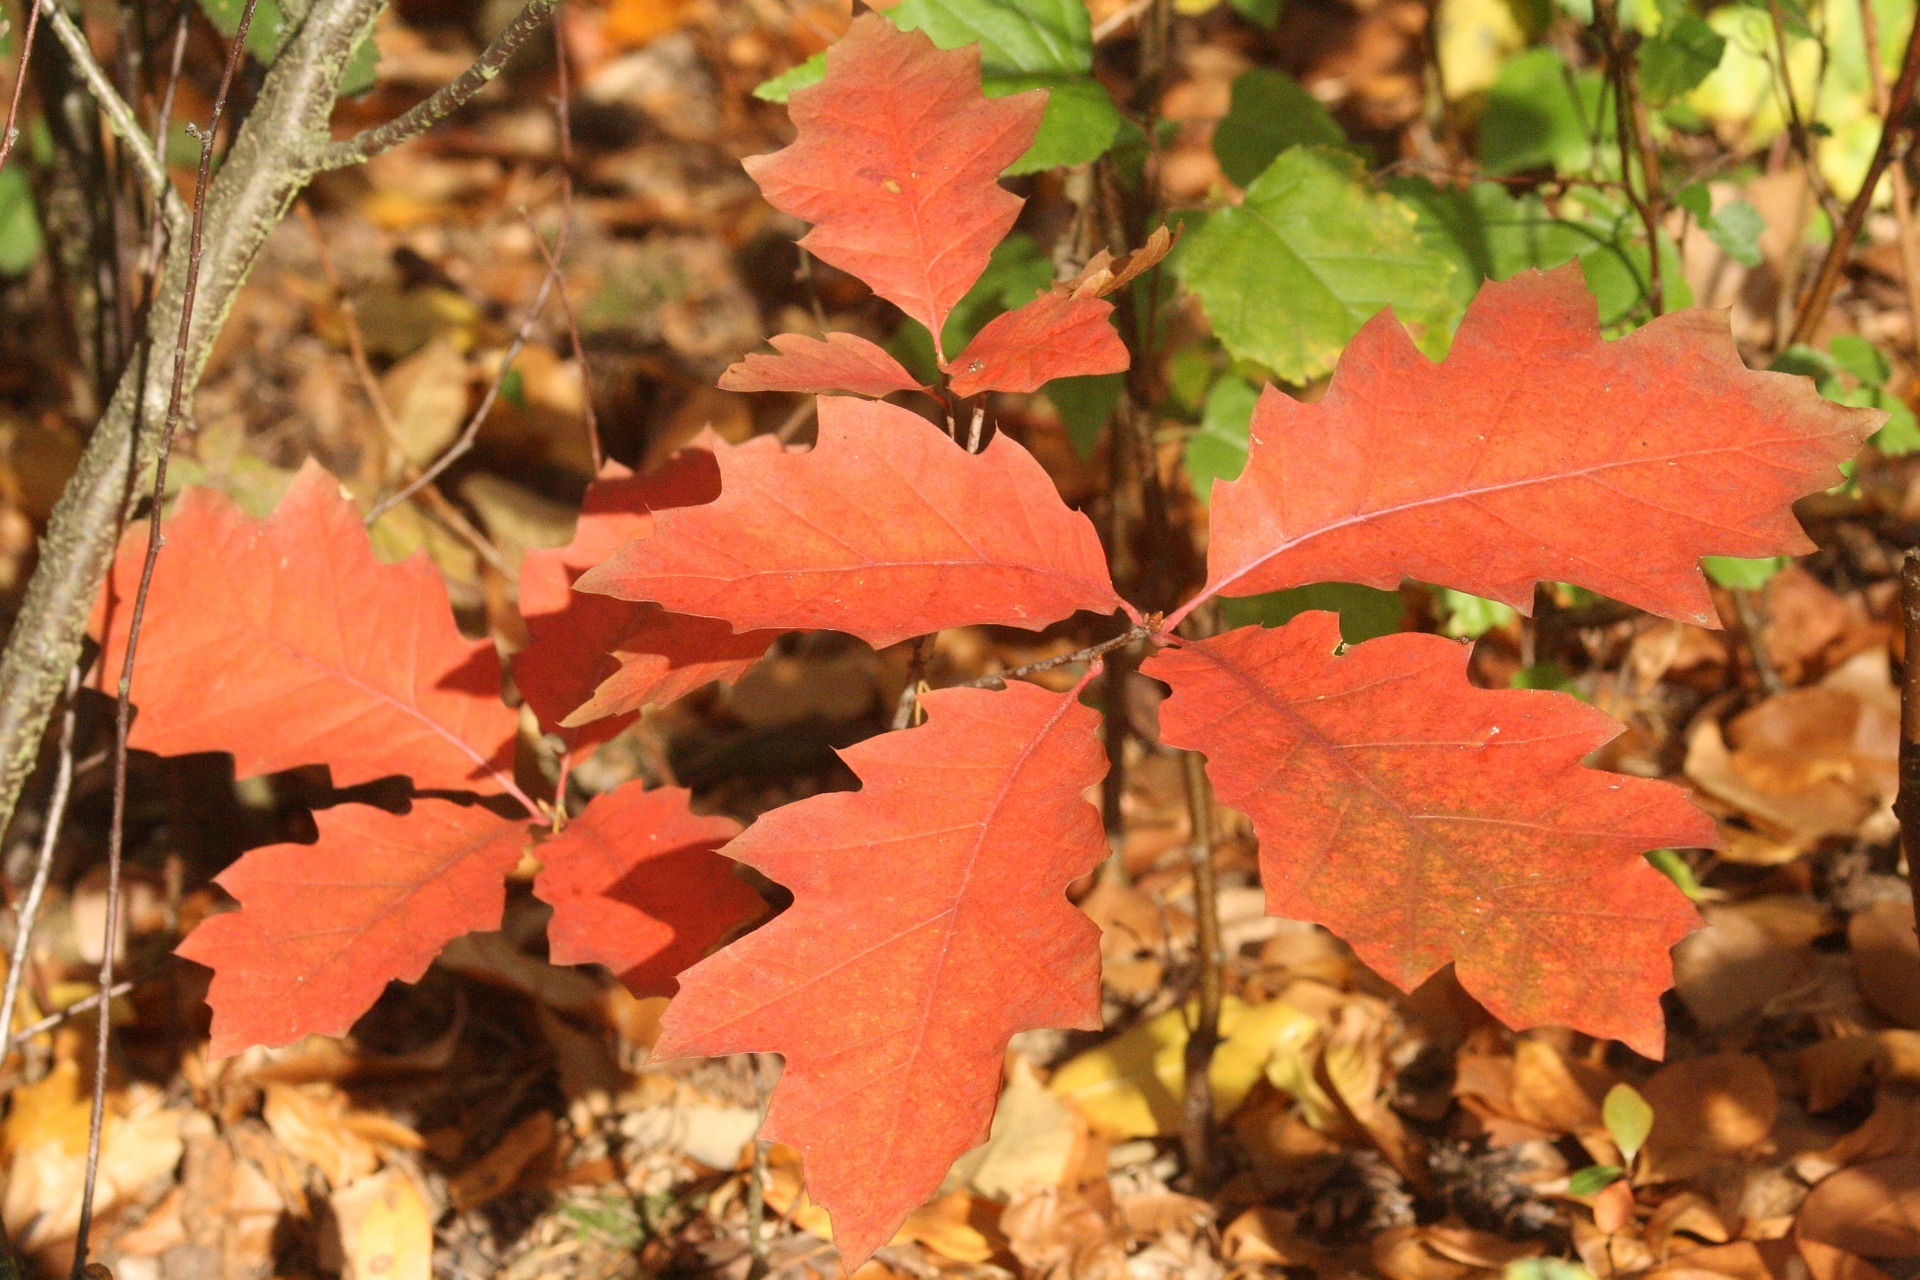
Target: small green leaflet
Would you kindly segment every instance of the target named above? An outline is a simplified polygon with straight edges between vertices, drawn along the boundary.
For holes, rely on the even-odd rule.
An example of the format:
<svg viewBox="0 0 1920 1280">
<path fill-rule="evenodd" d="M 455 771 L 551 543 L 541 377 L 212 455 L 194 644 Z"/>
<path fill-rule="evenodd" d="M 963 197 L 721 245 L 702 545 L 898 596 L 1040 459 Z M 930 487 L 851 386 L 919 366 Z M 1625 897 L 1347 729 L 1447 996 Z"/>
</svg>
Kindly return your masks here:
<svg viewBox="0 0 1920 1280">
<path fill-rule="evenodd" d="M 1886 392 L 1884 383 L 1891 373 L 1891 366 L 1871 344 L 1855 335 L 1838 335 L 1833 340 L 1827 353 L 1801 344 L 1790 347 L 1774 359 L 1771 370 L 1812 377 L 1821 395 L 1839 404 L 1879 409 L 1888 414 L 1887 423 L 1867 442 L 1888 457 L 1920 452 L 1920 426 L 1904 401 Z"/>
<path fill-rule="evenodd" d="M 1647 1140 L 1654 1121 L 1654 1114 L 1650 1105 L 1640 1093 L 1624 1082 L 1613 1086 L 1603 1100 L 1602 1111 L 1603 1123 L 1619 1148 L 1623 1159 L 1630 1165 Z"/>
<path fill-rule="evenodd" d="M 18 275 L 27 271 L 42 254 L 44 243 L 32 191 L 24 170 L 16 165 L 0 171 L 0 275 Z"/>
<path fill-rule="evenodd" d="M 1702 558 L 1702 567 L 1709 579 L 1721 586 L 1733 589 L 1757 590 L 1762 587 L 1789 563 L 1787 557 L 1743 558 L 1710 556 Z"/>
<path fill-rule="evenodd" d="M 1568 1189 L 1571 1195 L 1584 1197 L 1595 1195 L 1624 1176 L 1624 1170 L 1616 1166 L 1592 1166 L 1575 1172 L 1569 1180 Z"/>
<path fill-rule="evenodd" d="M 1450 588 L 1439 588 L 1435 590 L 1434 607 L 1441 620 L 1443 633 L 1458 639 L 1477 639 L 1488 632 L 1507 625 L 1518 616 L 1510 606 Z"/>
<path fill-rule="evenodd" d="M 1430 353 L 1443 349 L 1456 308 L 1449 291 L 1454 266 L 1417 237 L 1413 213 L 1391 197 L 1373 189 L 1353 155 L 1316 146 L 1290 148 L 1247 188 L 1244 203 L 1212 212 L 1185 242 L 1178 269 L 1187 285 L 1198 297 L 1220 341 L 1236 359 L 1251 361 L 1290 383 L 1304 383 L 1329 371 L 1346 343 L 1377 312 L 1389 306 Z"/>
<path fill-rule="evenodd" d="M 1642 43 L 1639 50 L 1641 84 L 1648 104 L 1656 108 L 1664 106 L 1695 88 L 1717 68 L 1728 42 L 1701 17 L 1692 13 L 1682 13 L 1671 25 Z"/>
<path fill-rule="evenodd" d="M 1238 186 L 1247 187 L 1285 150 L 1296 145 L 1341 145 L 1346 135 L 1324 106 L 1291 77 L 1282 72 L 1257 68 L 1239 75 L 1232 84 L 1230 109 L 1217 127 L 1211 144 L 1226 176 Z"/>
<path fill-rule="evenodd" d="M 1704 891 L 1692 867 L 1676 849 L 1662 848 L 1649 851 L 1644 855 L 1649 864 L 1675 884 L 1691 901 L 1700 902 Z"/>
<path fill-rule="evenodd" d="M 903 0 L 885 14 L 900 30 L 921 31 L 943 50 L 978 43 L 981 51 L 984 94 L 995 98 L 1038 87 L 1048 92 L 1047 110 L 1034 146 L 1006 171 L 1015 175 L 1092 162 L 1114 144 L 1122 119 L 1105 90 L 1092 77 L 1093 55 L 1090 19 L 1083 0 Z M 785 102 L 794 91 L 818 82 L 825 73 L 825 54 L 818 54 L 786 72 L 763 83 L 753 91 L 762 100 Z"/>
</svg>

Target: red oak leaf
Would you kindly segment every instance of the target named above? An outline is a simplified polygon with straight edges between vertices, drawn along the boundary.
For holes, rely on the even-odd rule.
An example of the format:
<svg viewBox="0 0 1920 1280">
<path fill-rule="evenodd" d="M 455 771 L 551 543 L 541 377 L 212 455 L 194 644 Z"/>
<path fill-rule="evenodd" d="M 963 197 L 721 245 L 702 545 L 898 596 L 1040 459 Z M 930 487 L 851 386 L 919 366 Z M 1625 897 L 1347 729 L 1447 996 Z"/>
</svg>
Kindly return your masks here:
<svg viewBox="0 0 1920 1280">
<path fill-rule="evenodd" d="M 1038 629 L 1082 609 L 1105 613 L 1120 607 L 1092 523 L 1063 504 L 1042 466 L 1011 438 L 1001 433 L 978 455 L 969 454 L 929 423 L 896 405 L 823 397 L 817 445 L 808 452 L 720 448 L 721 496 L 708 505 L 660 511 L 654 535 L 623 547 L 576 582 L 576 589 L 656 602 L 675 612 L 723 619 L 738 629 L 839 630 L 881 646 L 948 627 L 996 623 Z"/>
<path fill-rule="evenodd" d="M 1697 563 L 1703 555 L 1758 557 L 1812 550 L 1792 515 L 1791 502 L 1838 480 L 1837 466 L 1885 416 L 1876 411 L 1844 408 L 1820 398 L 1809 379 L 1748 370 L 1739 360 L 1724 313 L 1694 309 L 1669 314 L 1614 342 L 1601 341 L 1595 303 L 1576 264 L 1485 285 L 1472 303 L 1444 362 L 1429 362 L 1388 312 L 1375 316 L 1345 351 L 1323 399 L 1306 405 L 1270 389 L 1256 410 L 1246 473 L 1213 494 L 1207 592 L 1247 595 L 1330 579 L 1390 588 L 1409 577 L 1476 593 L 1527 611 L 1539 580 L 1567 581 L 1664 616 L 1715 626 L 1715 610 Z"/>
<path fill-rule="evenodd" d="M 952 393 L 965 398 L 981 391 L 1032 392 L 1054 378 L 1123 372 L 1130 364 L 1129 352 L 1108 319 L 1113 305 L 1094 297 L 1075 297 L 1065 293 L 1047 292 L 1021 307 L 992 319 L 945 369 L 951 376 Z"/>
<path fill-rule="evenodd" d="M 720 494 L 720 471 L 708 446 L 719 442 L 714 436 L 674 455 L 655 472 L 640 477 L 616 463 L 607 464 L 585 495 L 573 538 L 565 547 L 528 551 L 520 575 L 519 602 L 532 642 L 512 659 L 516 683 L 547 733 L 572 728 L 566 736 L 576 748 L 611 739 L 645 704 L 670 702 L 714 680 L 732 680 L 757 661 L 776 636 L 772 634 L 737 635 L 713 619 L 676 616 L 654 606 L 573 591 L 573 580 L 621 545 L 653 533 L 654 511 L 710 503 Z"/>
<path fill-rule="evenodd" d="M 1665 1039 L 1658 997 L 1673 981 L 1668 949 L 1700 922 L 1684 896 L 1640 855 L 1656 847 L 1713 845 L 1715 825 L 1673 785 L 1584 768 L 1580 758 L 1620 732 L 1605 714 L 1563 693 L 1477 689 L 1467 680 L 1468 648 L 1433 635 L 1395 634 L 1342 651 L 1338 615 L 1315 611 L 1273 631 L 1253 626 L 1159 652 L 1141 669 L 1174 690 L 1160 710 L 1164 741 L 1203 752 L 1219 797 L 1254 821 L 1269 913 L 1326 925 L 1383 976 L 1408 991 L 1451 960 L 1465 989 L 1510 1027 L 1558 1024 L 1622 1041 L 1646 1055 L 1660 1057 Z"/>
<path fill-rule="evenodd" d="M 216 879 L 241 905 L 241 910 L 206 918 L 179 947 L 178 955 L 215 970 L 207 1001 L 214 1013 L 210 1057 L 222 1058 L 254 1045 L 279 1046 L 309 1034 L 342 1034 L 376 1001 L 390 980 L 416 981 L 448 941 L 467 932 L 497 928 L 503 917 L 505 876 L 516 864 L 528 839 L 527 825 L 480 808 L 420 798 L 404 816 L 357 804 L 317 812 L 318 843 L 273 845 L 250 851 Z"/>
<path fill-rule="evenodd" d="M 746 160 L 746 169 L 775 208 L 815 225 L 800 243 L 820 259 L 857 277 L 931 331 L 937 344 L 948 313 L 985 270 L 991 251 L 1011 228 L 1023 201 L 998 185 L 998 175 L 1032 144 L 1045 108 L 1045 92 L 1030 91 L 990 100 L 981 94 L 979 46 L 940 50 L 921 32 L 901 32 L 876 13 L 857 18 L 843 38 L 827 49 L 825 79 L 792 94 L 789 105 L 797 140 L 781 151 Z"/>
<path fill-rule="evenodd" d="M 130 745 L 160 754 L 230 751 L 240 777 L 317 763 L 329 766 L 335 785 L 348 786 L 391 775 L 408 775 L 419 788 L 510 790 L 516 716 L 500 702 L 500 666 L 492 644 L 463 639 L 455 626 L 444 584 L 423 553 L 389 566 L 374 557 L 358 510 L 324 469 L 309 460 L 271 516 L 256 522 L 222 494 L 189 488 L 164 526 L 165 552 L 159 556 L 141 631 L 132 697 L 139 710 Z M 102 645 L 102 671 L 118 679 L 147 541 L 144 523 L 123 540 L 92 626 Z"/>
<path fill-rule="evenodd" d="M 728 369 L 718 383 L 722 389 L 741 392 L 776 391 L 811 393 L 845 392 L 878 398 L 894 392 L 925 389 L 894 357 L 873 342 L 852 333 L 835 332 L 822 339 L 796 334 L 781 334 L 769 340 L 779 354 L 752 353 Z"/>
<path fill-rule="evenodd" d="M 770 1050 L 786 1060 L 762 1133 L 802 1152 L 809 1194 L 829 1211 L 844 1265 L 850 1274 L 937 1188 L 955 1158 L 987 1137 L 1009 1037 L 1028 1027 L 1099 1027 L 1098 929 L 1068 903 L 1063 890 L 1106 856 L 1098 814 L 1081 796 L 1105 771 L 1094 712 L 1067 696 L 1016 683 L 1001 692 L 951 688 L 926 695 L 927 724 L 864 741 L 841 754 L 862 781 L 861 791 L 813 796 L 765 815 L 725 852 L 794 890 L 794 904 L 773 921 L 688 970 L 664 1021 L 656 1057 Z"/>
<path fill-rule="evenodd" d="M 543 865 L 534 883 L 535 895 L 555 908 L 548 930 L 551 961 L 562 964 L 596 963 L 608 967 L 635 995 L 672 995 L 677 975 L 741 923 L 764 909 L 761 897 L 733 874 L 731 862 L 714 852 L 741 829 L 728 817 L 694 815 L 689 806 L 690 792 L 677 788 L 646 789 L 637 781 L 595 798 L 559 835 L 541 845 L 537 853 Z"/>
</svg>

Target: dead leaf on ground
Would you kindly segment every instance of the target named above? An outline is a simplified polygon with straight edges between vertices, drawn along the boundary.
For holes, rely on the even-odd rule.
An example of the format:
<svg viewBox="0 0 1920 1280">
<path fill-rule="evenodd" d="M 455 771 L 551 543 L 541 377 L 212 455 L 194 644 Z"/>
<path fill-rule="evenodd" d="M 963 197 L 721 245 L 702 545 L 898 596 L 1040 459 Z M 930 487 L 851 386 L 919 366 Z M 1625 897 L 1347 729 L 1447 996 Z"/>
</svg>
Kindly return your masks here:
<svg viewBox="0 0 1920 1280">
<path fill-rule="evenodd" d="M 433 1214 L 410 1176 L 396 1168 L 367 1176 L 332 1194 L 331 1201 L 346 1261 L 345 1280 L 432 1280 Z"/>
<path fill-rule="evenodd" d="M 1889 1021 L 1906 1028 L 1920 1028 L 1920 983 L 1914 979 L 1920 972 L 1920 937 L 1916 937 L 1913 904 L 1909 900 L 1887 899 L 1872 904 L 1849 919 L 1848 940 L 1858 982 L 1869 1004 Z"/>
<path fill-rule="evenodd" d="M 1668 1064 L 1640 1087 L 1654 1114 L 1654 1124 L 1643 1155 L 1642 1174 L 1649 1181 L 1675 1181 L 1700 1173 L 1724 1160 L 1739 1157 L 1761 1143 L 1772 1130 L 1780 1103 L 1772 1075 L 1760 1059 L 1746 1054 L 1719 1054 Z"/>
</svg>

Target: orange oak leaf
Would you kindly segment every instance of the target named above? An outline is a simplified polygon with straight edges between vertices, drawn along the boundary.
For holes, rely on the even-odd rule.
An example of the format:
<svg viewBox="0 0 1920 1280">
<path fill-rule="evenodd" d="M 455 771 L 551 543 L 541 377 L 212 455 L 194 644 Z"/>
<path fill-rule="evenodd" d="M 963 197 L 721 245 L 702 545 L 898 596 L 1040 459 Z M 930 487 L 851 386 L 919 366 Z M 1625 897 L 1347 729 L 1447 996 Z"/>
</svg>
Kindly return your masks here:
<svg viewBox="0 0 1920 1280">
<path fill-rule="evenodd" d="M 1141 669 L 1174 690 L 1160 710 L 1164 741 L 1202 752 L 1221 800 L 1248 814 L 1254 822 L 1269 913 L 1326 925 L 1383 976 L 1408 991 L 1451 960 L 1464 987 L 1508 1026 L 1563 1025 L 1624 1042 L 1649 1057 L 1660 1057 L 1665 1039 L 1658 997 L 1673 981 L 1668 949 L 1700 922 L 1684 895 L 1641 856 L 1656 847 L 1716 844 L 1714 823 L 1671 784 L 1584 768 L 1580 758 L 1620 732 L 1606 715 L 1564 693 L 1478 689 L 1467 680 L 1468 648 L 1438 636 L 1400 633 L 1342 651 L 1338 615 L 1314 611 L 1278 629 L 1245 628 L 1157 653 Z"/>
<path fill-rule="evenodd" d="M 822 339 L 798 334 L 780 334 L 769 340 L 779 354 L 752 353 L 728 369 L 719 382 L 720 389 L 742 392 L 777 391 L 812 393 L 846 392 L 878 398 L 894 392 L 925 389 L 891 354 L 872 342 L 852 333 L 834 332 Z"/>
<path fill-rule="evenodd" d="M 761 897 L 733 874 L 731 862 L 714 852 L 741 830 L 730 818 L 693 814 L 688 791 L 676 787 L 647 790 L 636 780 L 598 797 L 558 835 L 536 850 L 543 865 L 533 884 L 535 895 L 555 908 L 548 930 L 551 961 L 562 964 L 597 963 L 609 968 L 636 996 L 672 995 L 678 975 L 732 930 L 764 908 Z"/>
<path fill-rule="evenodd" d="M 498 927 L 503 916 L 506 874 L 517 864 L 528 837 L 526 822 L 438 799 L 418 799 L 404 816 L 352 803 L 316 813 L 319 837 L 315 844 L 279 844 L 251 850 L 216 879 L 241 904 L 240 910 L 207 918 L 179 945 L 178 955 L 215 970 L 208 998 L 214 1014 L 210 1057 L 222 1058 L 254 1045 L 284 1045 L 309 1034 L 343 1034 L 376 1001 L 390 980 L 416 981 L 447 942 L 464 933 Z"/>
<path fill-rule="evenodd" d="M 1065 506 L 1042 466 L 1007 434 L 996 435 L 982 454 L 969 454 L 924 419 L 888 403 L 823 397 L 817 443 L 810 452 L 718 448 L 722 492 L 712 504 L 659 511 L 653 536 L 628 544 L 576 581 L 576 589 L 657 603 L 670 611 L 723 619 L 737 629 L 839 630 L 881 646 L 948 627 L 995 623 L 1038 629 L 1082 609 L 1105 613 L 1119 607 L 1098 537 L 1087 518 Z"/>
<path fill-rule="evenodd" d="M 1735 350 L 1724 313 L 1696 309 L 1670 313 L 1616 341 L 1601 341 L 1596 305 L 1576 264 L 1485 285 L 1471 304 L 1444 362 L 1430 363 L 1389 313 L 1375 315 L 1345 351 L 1324 397 L 1307 405 L 1269 388 L 1255 413 L 1246 473 L 1213 492 L 1207 594 L 1248 595 L 1325 580 L 1391 587 L 1406 576 L 1486 596 L 1526 611 L 1538 580 L 1568 581 L 1654 613 L 1706 625 L 1718 625 L 1698 560 L 1705 555 L 1759 557 L 1812 550 L 1792 514 L 1792 501 L 1838 481 L 1837 467 L 1885 417 L 1877 411 L 1845 408 L 1820 398 L 1809 379 L 1747 370 Z"/>
<path fill-rule="evenodd" d="M 940 1184 L 954 1158 L 986 1138 L 1010 1036 L 1035 1027 L 1099 1027 L 1098 930 L 1064 897 L 1067 884 L 1098 866 L 1106 852 L 1097 813 L 1081 794 L 1105 773 L 1095 713 L 1070 695 L 1015 683 L 1001 692 L 950 688 L 925 695 L 926 724 L 867 740 L 841 753 L 863 784 L 858 792 L 817 795 L 764 815 L 725 852 L 793 890 L 794 904 L 774 920 L 688 970 L 665 1017 L 655 1057 L 770 1050 L 786 1060 L 762 1133 L 802 1152 L 809 1195 L 828 1210 L 845 1270 L 853 1272 Z"/>
<path fill-rule="evenodd" d="M 991 251 L 1011 228 L 1023 202 L 998 184 L 998 176 L 1034 141 L 1045 107 L 1046 93 L 1035 90 L 990 100 L 982 96 L 978 45 L 942 50 L 921 32 L 901 32 L 876 13 L 857 18 L 843 38 L 827 49 L 825 79 L 792 94 L 789 105 L 797 140 L 781 151 L 748 159 L 744 166 L 773 206 L 814 226 L 800 243 L 818 258 L 857 277 L 931 331 L 937 344 L 949 312 L 985 270 Z"/>
<path fill-rule="evenodd" d="M 529 550 L 522 564 L 518 599 L 532 642 L 512 659 L 516 683 L 546 732 L 562 731 L 575 749 L 610 739 L 648 703 L 668 703 L 714 680 L 733 680 L 761 657 L 776 636 L 771 633 L 740 635 L 716 620 L 673 615 L 657 606 L 573 591 L 574 580 L 621 545 L 653 533 L 655 511 L 710 503 L 720 494 L 720 473 L 711 448 L 727 448 L 716 436 L 703 436 L 652 473 L 640 477 L 618 463 L 608 463 L 587 490 L 572 540 L 562 548 Z"/>
<path fill-rule="evenodd" d="M 130 745 L 160 754 L 229 751 L 241 777 L 317 763 L 329 766 L 335 784 L 344 787 L 391 775 L 407 775 L 418 788 L 510 790 L 516 717 L 500 700 L 500 664 L 491 643 L 467 641 L 455 626 L 444 584 L 423 553 L 389 566 L 375 559 L 358 510 L 323 467 L 307 462 L 272 515 L 256 522 L 221 493 L 190 487 L 164 525 L 165 551 L 158 558 L 140 637 L 131 698 L 139 710 Z M 102 645 L 102 671 L 117 680 L 147 543 L 144 523 L 125 537 L 95 613 L 92 632 Z"/>
<path fill-rule="evenodd" d="M 1021 307 L 994 318 L 947 367 L 953 393 L 964 398 L 985 390 L 1029 393 L 1056 378 L 1121 372 L 1130 365 L 1130 356 L 1117 331 L 1108 321 L 1113 305 L 1096 297 L 1075 297 L 1065 293 L 1047 292 Z"/>
</svg>

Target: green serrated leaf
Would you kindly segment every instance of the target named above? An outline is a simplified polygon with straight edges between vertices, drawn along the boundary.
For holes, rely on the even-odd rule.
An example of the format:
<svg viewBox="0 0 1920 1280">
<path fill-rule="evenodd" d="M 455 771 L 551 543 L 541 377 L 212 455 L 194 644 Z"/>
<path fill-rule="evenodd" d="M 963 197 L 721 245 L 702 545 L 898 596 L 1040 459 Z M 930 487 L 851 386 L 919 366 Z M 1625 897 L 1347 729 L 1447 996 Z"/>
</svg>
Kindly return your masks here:
<svg viewBox="0 0 1920 1280">
<path fill-rule="evenodd" d="M 1658 35 L 1643 41 L 1639 52 L 1642 88 L 1649 106 L 1663 107 L 1696 87 L 1717 68 L 1725 52 L 1727 41 L 1700 16 L 1683 12 Z"/>
<path fill-rule="evenodd" d="M 1592 1166 L 1575 1172 L 1569 1180 L 1568 1190 L 1574 1196 L 1593 1196 L 1624 1176 L 1624 1170 L 1615 1166 Z"/>
<path fill-rule="evenodd" d="M 1399 593 L 1348 583 L 1333 582 L 1313 584 L 1250 597 L 1221 599 L 1221 619 L 1230 627 L 1257 625 L 1276 628 L 1305 612 L 1321 610 L 1338 612 L 1340 616 L 1342 639 L 1353 645 L 1398 631 L 1405 624 L 1405 603 Z"/>
<path fill-rule="evenodd" d="M 1834 337 L 1829 344 L 1829 352 L 1837 366 L 1863 384 L 1873 387 L 1883 387 L 1891 376 L 1892 370 L 1889 360 L 1874 344 L 1855 334 L 1842 334 Z"/>
<path fill-rule="evenodd" d="M 1702 568 L 1709 578 L 1718 585 L 1731 589 L 1758 590 L 1790 563 L 1787 557 L 1744 558 L 1709 556 L 1701 559 Z"/>
<path fill-rule="evenodd" d="M 1211 144 L 1224 172 L 1237 186 L 1247 187 L 1287 149 L 1299 145 L 1339 145 L 1345 142 L 1345 133 L 1327 110 L 1292 77 L 1282 72 L 1257 68 L 1241 74 L 1233 81 L 1229 111 L 1217 127 Z"/>
<path fill-rule="evenodd" d="M 1189 437 L 1185 453 L 1185 467 L 1196 494 L 1204 504 L 1208 500 L 1215 480 L 1235 480 L 1244 468 L 1248 457 L 1250 420 L 1260 394 L 1259 389 L 1237 376 L 1229 375 L 1218 380 L 1207 394 L 1199 428 Z"/>
<path fill-rule="evenodd" d="M 1453 265 L 1418 238 L 1413 213 L 1392 197 L 1373 190 L 1353 155 L 1322 148 L 1294 147 L 1285 153 L 1248 187 L 1243 204 L 1213 212 L 1183 246 L 1179 273 L 1201 302 L 1220 341 L 1236 359 L 1251 360 L 1288 382 L 1303 383 L 1330 371 L 1341 350 L 1368 318 L 1389 305 L 1429 351 L 1443 350 L 1456 307 L 1449 291 Z"/>
<path fill-rule="evenodd" d="M 941 49 L 979 44 L 985 92 L 992 98 L 1035 87 L 1049 90 L 1047 109 L 1033 147 L 1009 168 L 1009 174 L 1023 174 L 1054 167 L 1085 164 L 1099 157 L 1116 141 L 1122 118 L 1103 87 L 1091 77 L 1093 52 L 1090 16 L 1083 0 L 903 0 L 886 14 L 899 29 L 923 31 Z"/>
<path fill-rule="evenodd" d="M 1386 188 L 1416 212 L 1416 229 L 1422 240 L 1457 266 L 1450 289 L 1462 309 L 1485 280 L 1504 280 L 1524 269 L 1555 267 L 1597 246 L 1592 232 L 1554 217 L 1536 195 L 1515 196 L 1499 183 L 1479 182 L 1463 187 L 1439 187 L 1423 176 L 1390 179 Z"/>
<path fill-rule="evenodd" d="M 1487 172 L 1498 176 L 1547 166 L 1565 174 L 1585 171 L 1594 162 L 1593 145 L 1596 126 L 1603 144 L 1611 135 L 1611 121 L 1602 110 L 1602 82 L 1596 72 L 1571 69 L 1555 50 L 1543 47 L 1527 50 L 1505 63 L 1488 92 L 1478 134 L 1480 159 Z"/>
<path fill-rule="evenodd" d="M 1630 1164 L 1646 1143 L 1654 1121 L 1653 1109 L 1640 1093 L 1624 1082 L 1613 1086 L 1605 1096 L 1602 1106 L 1603 1123 L 1619 1148 L 1624 1159 Z"/>
</svg>

